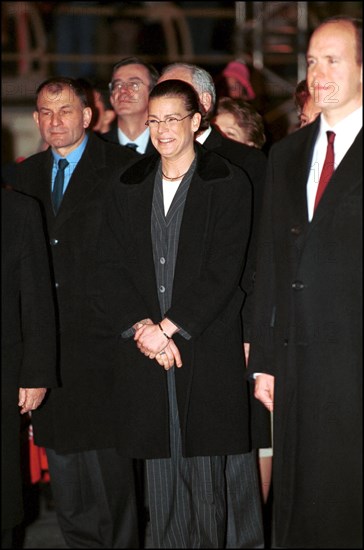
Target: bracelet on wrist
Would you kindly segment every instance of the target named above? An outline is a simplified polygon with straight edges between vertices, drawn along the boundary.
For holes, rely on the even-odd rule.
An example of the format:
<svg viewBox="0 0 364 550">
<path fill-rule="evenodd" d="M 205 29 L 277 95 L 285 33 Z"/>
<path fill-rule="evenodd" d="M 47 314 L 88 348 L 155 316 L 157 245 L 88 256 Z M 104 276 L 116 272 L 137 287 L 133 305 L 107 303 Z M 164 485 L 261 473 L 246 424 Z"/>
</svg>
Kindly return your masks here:
<svg viewBox="0 0 364 550">
<path fill-rule="evenodd" d="M 159 322 L 158 325 L 164 336 L 169 340 L 171 340 L 171 337 L 167 334 L 166 333 L 163 329 L 163 328 Z"/>
</svg>

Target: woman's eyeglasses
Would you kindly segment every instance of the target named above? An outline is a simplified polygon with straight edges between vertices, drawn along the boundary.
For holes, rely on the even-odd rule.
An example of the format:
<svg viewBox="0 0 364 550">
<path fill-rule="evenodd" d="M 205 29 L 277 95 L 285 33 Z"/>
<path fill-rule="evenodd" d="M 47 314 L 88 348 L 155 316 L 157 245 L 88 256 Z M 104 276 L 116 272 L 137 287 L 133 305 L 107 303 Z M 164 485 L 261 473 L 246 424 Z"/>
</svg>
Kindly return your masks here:
<svg viewBox="0 0 364 550">
<path fill-rule="evenodd" d="M 151 128 L 159 128 L 159 124 L 163 123 L 165 124 L 167 128 L 171 128 L 175 127 L 179 124 L 178 123 L 182 121 L 188 117 L 192 117 L 194 113 L 188 113 L 186 116 L 180 119 L 171 116 L 161 121 L 160 121 L 156 119 L 148 119 L 145 123 L 145 125 L 150 127 Z"/>
</svg>

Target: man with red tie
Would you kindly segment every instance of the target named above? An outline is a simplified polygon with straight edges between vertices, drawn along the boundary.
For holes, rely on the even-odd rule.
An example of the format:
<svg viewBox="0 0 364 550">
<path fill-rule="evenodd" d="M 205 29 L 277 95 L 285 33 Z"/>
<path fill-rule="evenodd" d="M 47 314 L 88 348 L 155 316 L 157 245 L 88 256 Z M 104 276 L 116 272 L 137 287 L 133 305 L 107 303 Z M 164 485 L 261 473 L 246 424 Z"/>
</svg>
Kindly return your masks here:
<svg viewBox="0 0 364 550">
<path fill-rule="evenodd" d="M 307 82 L 321 115 L 311 124 L 291 134 L 273 146 L 270 152 L 260 233 L 254 307 L 254 333 L 251 346 L 248 373 L 255 378 L 255 395 L 274 415 L 274 465 L 273 478 L 275 515 L 273 530 L 275 548 L 362 548 L 362 187 L 362 46 L 361 21 L 341 16 L 326 20 L 312 33 L 307 54 Z"/>
</svg>

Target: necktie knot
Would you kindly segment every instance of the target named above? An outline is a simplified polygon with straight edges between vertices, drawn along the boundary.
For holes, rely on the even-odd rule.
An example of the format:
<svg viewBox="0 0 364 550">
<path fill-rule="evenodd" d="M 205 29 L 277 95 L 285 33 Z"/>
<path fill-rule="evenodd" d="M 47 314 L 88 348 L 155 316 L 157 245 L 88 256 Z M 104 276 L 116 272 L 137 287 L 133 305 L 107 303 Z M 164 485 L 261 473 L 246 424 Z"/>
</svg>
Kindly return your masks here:
<svg viewBox="0 0 364 550">
<path fill-rule="evenodd" d="M 336 136 L 335 132 L 331 131 L 327 131 L 327 136 L 328 144 L 333 144 Z"/>
<path fill-rule="evenodd" d="M 125 144 L 125 146 L 131 149 L 136 150 L 137 148 L 137 144 L 130 142 L 129 142 Z"/>
<path fill-rule="evenodd" d="M 58 164 L 58 166 L 60 170 L 64 170 L 69 164 L 69 162 L 65 159 L 59 159 Z"/>
</svg>

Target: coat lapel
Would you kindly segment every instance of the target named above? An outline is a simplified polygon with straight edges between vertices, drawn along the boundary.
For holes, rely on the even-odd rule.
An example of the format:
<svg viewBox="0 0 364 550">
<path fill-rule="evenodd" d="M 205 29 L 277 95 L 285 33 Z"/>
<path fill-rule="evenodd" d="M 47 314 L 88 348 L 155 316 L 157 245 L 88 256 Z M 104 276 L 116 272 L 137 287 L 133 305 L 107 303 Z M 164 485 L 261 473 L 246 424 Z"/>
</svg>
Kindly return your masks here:
<svg viewBox="0 0 364 550">
<path fill-rule="evenodd" d="M 289 152 L 293 161 L 288 164 L 287 171 L 288 192 L 290 199 L 290 203 L 294 217 L 305 227 L 308 223 L 307 194 L 307 182 L 311 168 L 313 150 L 316 137 L 319 127 L 318 123 L 315 123 L 308 128 L 306 132 L 302 133 L 296 141 L 294 150 Z"/>
<path fill-rule="evenodd" d="M 310 225 L 310 229 L 314 228 L 326 215 L 331 213 L 343 200 L 345 196 L 351 193 L 362 181 L 362 162 L 358 162 L 358 159 L 362 159 L 362 129 L 359 133 L 330 180 L 324 194 L 321 199 Z"/>
<path fill-rule="evenodd" d="M 204 248 L 203 243 L 206 236 L 208 217 L 210 209 L 211 187 L 202 180 L 195 171 L 191 181 L 186 200 L 180 231 L 178 249 L 176 261 L 173 292 L 173 300 L 181 293 L 191 278 L 194 274 L 190 273 L 188 266 L 194 265 L 197 267 L 201 262 L 201 252 Z"/>
<path fill-rule="evenodd" d="M 153 249 L 151 237 L 151 212 L 154 186 L 155 170 L 152 171 L 143 182 L 135 185 L 130 185 L 127 192 L 128 210 L 129 214 L 128 218 L 131 225 L 131 233 L 135 239 L 136 254 L 139 261 L 141 275 L 144 279 L 145 296 L 151 297 L 151 307 L 153 311 L 160 313 L 159 303 L 157 293 L 157 286 L 154 268 Z M 152 271 L 149 266 L 153 266 Z M 150 273 L 154 274 L 150 278 Z"/>
<path fill-rule="evenodd" d="M 104 150 L 100 147 L 98 147 L 98 143 L 90 137 L 85 150 L 72 175 L 68 186 L 65 193 L 57 215 L 55 219 L 54 226 L 58 228 L 73 215 L 74 211 L 81 205 L 89 193 L 93 191 L 96 186 L 103 184 L 103 178 L 100 173 L 104 170 L 106 164 Z"/>
</svg>

